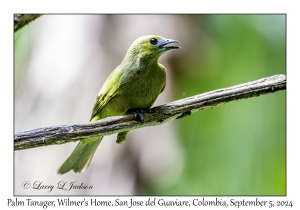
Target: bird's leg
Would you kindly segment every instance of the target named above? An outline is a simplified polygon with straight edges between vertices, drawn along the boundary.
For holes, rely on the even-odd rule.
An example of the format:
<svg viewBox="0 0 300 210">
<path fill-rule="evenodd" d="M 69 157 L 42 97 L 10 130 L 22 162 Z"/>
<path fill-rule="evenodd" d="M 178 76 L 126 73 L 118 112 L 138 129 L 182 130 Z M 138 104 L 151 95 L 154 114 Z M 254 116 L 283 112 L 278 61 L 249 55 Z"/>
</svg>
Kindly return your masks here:
<svg viewBox="0 0 300 210">
<path fill-rule="evenodd" d="M 133 114 L 135 119 L 136 120 L 143 123 L 144 121 L 143 113 L 146 112 L 142 109 L 132 108 L 134 109 L 131 109 L 127 110 L 126 114 Z M 115 141 L 119 144 L 123 143 L 125 140 L 126 136 L 129 132 L 130 131 L 126 131 L 124 132 L 118 133 L 117 137 L 117 141 Z"/>
<path fill-rule="evenodd" d="M 126 138 L 126 135 L 130 132 L 128 131 L 119 133 L 118 132 L 117 139 L 116 143 L 120 144 L 124 142 Z"/>
<path fill-rule="evenodd" d="M 137 108 L 134 108 L 127 110 L 126 114 L 134 114 L 135 121 L 136 120 L 140 122 L 143 123 L 144 121 L 143 113 L 146 112 L 142 109 Z"/>
</svg>

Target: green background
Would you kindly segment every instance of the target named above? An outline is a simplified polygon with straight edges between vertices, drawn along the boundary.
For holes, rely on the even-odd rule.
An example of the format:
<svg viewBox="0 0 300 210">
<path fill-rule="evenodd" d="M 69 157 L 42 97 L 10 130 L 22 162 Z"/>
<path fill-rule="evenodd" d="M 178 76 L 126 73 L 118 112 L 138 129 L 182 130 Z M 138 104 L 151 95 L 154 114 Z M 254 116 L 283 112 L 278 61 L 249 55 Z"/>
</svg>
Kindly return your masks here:
<svg viewBox="0 0 300 210">
<path fill-rule="evenodd" d="M 184 153 L 185 163 L 182 175 L 177 185 L 167 190 L 157 190 L 152 187 L 146 188 L 154 195 L 158 194 L 167 195 L 266 195 L 285 195 L 286 191 L 286 94 L 284 90 L 276 93 L 231 103 L 202 111 L 194 113 L 190 116 L 176 121 L 175 124 Z M 277 74 L 286 74 L 286 60 L 285 15 L 206 15 L 190 17 L 196 28 L 199 23 L 205 24 L 201 29 L 209 38 L 210 42 L 201 44 L 202 46 L 195 45 L 193 60 L 186 57 L 178 58 L 172 68 L 176 73 L 173 78 L 175 83 L 173 99 L 180 99 L 184 96 L 192 96 L 203 92 L 238 84 Z"/>
</svg>

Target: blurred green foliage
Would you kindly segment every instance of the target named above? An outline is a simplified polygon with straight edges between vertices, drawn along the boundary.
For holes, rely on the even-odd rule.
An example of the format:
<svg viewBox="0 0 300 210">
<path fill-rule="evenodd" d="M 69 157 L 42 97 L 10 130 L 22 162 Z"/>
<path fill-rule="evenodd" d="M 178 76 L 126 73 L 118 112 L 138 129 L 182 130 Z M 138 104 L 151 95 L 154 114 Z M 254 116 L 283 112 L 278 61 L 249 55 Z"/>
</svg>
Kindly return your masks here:
<svg viewBox="0 0 300 210">
<path fill-rule="evenodd" d="M 177 184 L 171 188 L 162 190 L 150 185 L 145 193 L 156 195 L 286 195 L 286 95 L 285 91 L 275 93 L 231 103 L 195 113 L 188 117 L 176 121 L 177 132 L 180 137 L 180 141 L 184 154 L 185 162 L 182 174 Z M 173 74 L 173 91 L 175 100 L 212 90 L 226 87 L 278 74 L 286 74 L 286 15 L 191 15 L 190 17 L 194 25 L 201 33 L 193 48 L 193 59 L 189 59 L 189 55 L 178 58 L 171 67 Z"/>
</svg>

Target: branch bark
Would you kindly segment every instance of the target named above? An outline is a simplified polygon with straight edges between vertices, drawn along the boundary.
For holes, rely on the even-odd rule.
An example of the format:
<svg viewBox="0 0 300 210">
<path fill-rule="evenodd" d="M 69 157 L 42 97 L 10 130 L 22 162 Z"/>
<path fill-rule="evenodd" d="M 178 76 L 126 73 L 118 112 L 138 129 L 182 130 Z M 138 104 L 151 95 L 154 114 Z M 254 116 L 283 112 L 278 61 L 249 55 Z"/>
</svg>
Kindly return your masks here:
<svg viewBox="0 0 300 210">
<path fill-rule="evenodd" d="M 160 125 L 169 121 L 187 116 L 194 112 L 230 102 L 276 92 L 282 90 L 286 89 L 286 75 L 275 75 L 270 77 L 264 78 L 254 81 L 234 86 L 228 88 L 220 89 L 197 95 L 169 103 L 149 109 L 144 111 L 144 122 L 142 123 L 135 120 L 133 114 L 111 117 L 100 120 L 96 122 L 92 122 L 81 124 L 54 126 L 39 128 L 33 130 L 16 133 L 14 137 L 14 150 L 21 150 L 44 146 L 62 144 L 80 140 L 91 137 L 110 135 L 121 132 L 149 126 L 153 126 Z"/>
<path fill-rule="evenodd" d="M 28 24 L 37 18 L 41 16 L 41 14 L 14 14 L 14 32 L 16 32 L 24 26 Z"/>
</svg>

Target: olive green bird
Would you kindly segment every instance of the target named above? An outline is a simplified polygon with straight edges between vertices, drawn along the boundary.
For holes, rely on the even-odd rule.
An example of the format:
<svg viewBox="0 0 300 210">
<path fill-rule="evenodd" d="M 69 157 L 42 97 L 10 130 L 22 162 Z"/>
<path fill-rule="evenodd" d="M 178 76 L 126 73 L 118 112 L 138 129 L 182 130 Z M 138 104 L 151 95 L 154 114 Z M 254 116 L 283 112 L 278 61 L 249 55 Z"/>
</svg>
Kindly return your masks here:
<svg viewBox="0 0 300 210">
<path fill-rule="evenodd" d="M 177 46 L 170 46 L 169 43 L 179 43 L 177 40 L 167 39 L 157 35 L 146 35 L 148 36 L 143 36 L 134 41 L 128 50 L 121 64 L 115 69 L 111 73 L 101 88 L 95 103 L 90 121 L 93 122 L 107 117 L 114 116 L 123 115 L 133 110 L 137 120 L 142 121 L 142 114 L 137 110 L 150 108 L 153 104 L 160 93 L 164 90 L 166 83 L 166 70 L 164 66 L 158 63 L 159 57 L 164 53 L 170 50 L 180 48 Z M 84 172 L 88 167 L 92 159 L 95 152 L 103 137 L 95 137 L 97 138 L 92 138 L 81 140 L 68 158 L 57 171 L 57 174 L 63 174 L 71 170 L 77 173 Z M 122 143 L 125 139 L 128 132 L 120 132 L 117 137 L 117 143 Z"/>
</svg>

